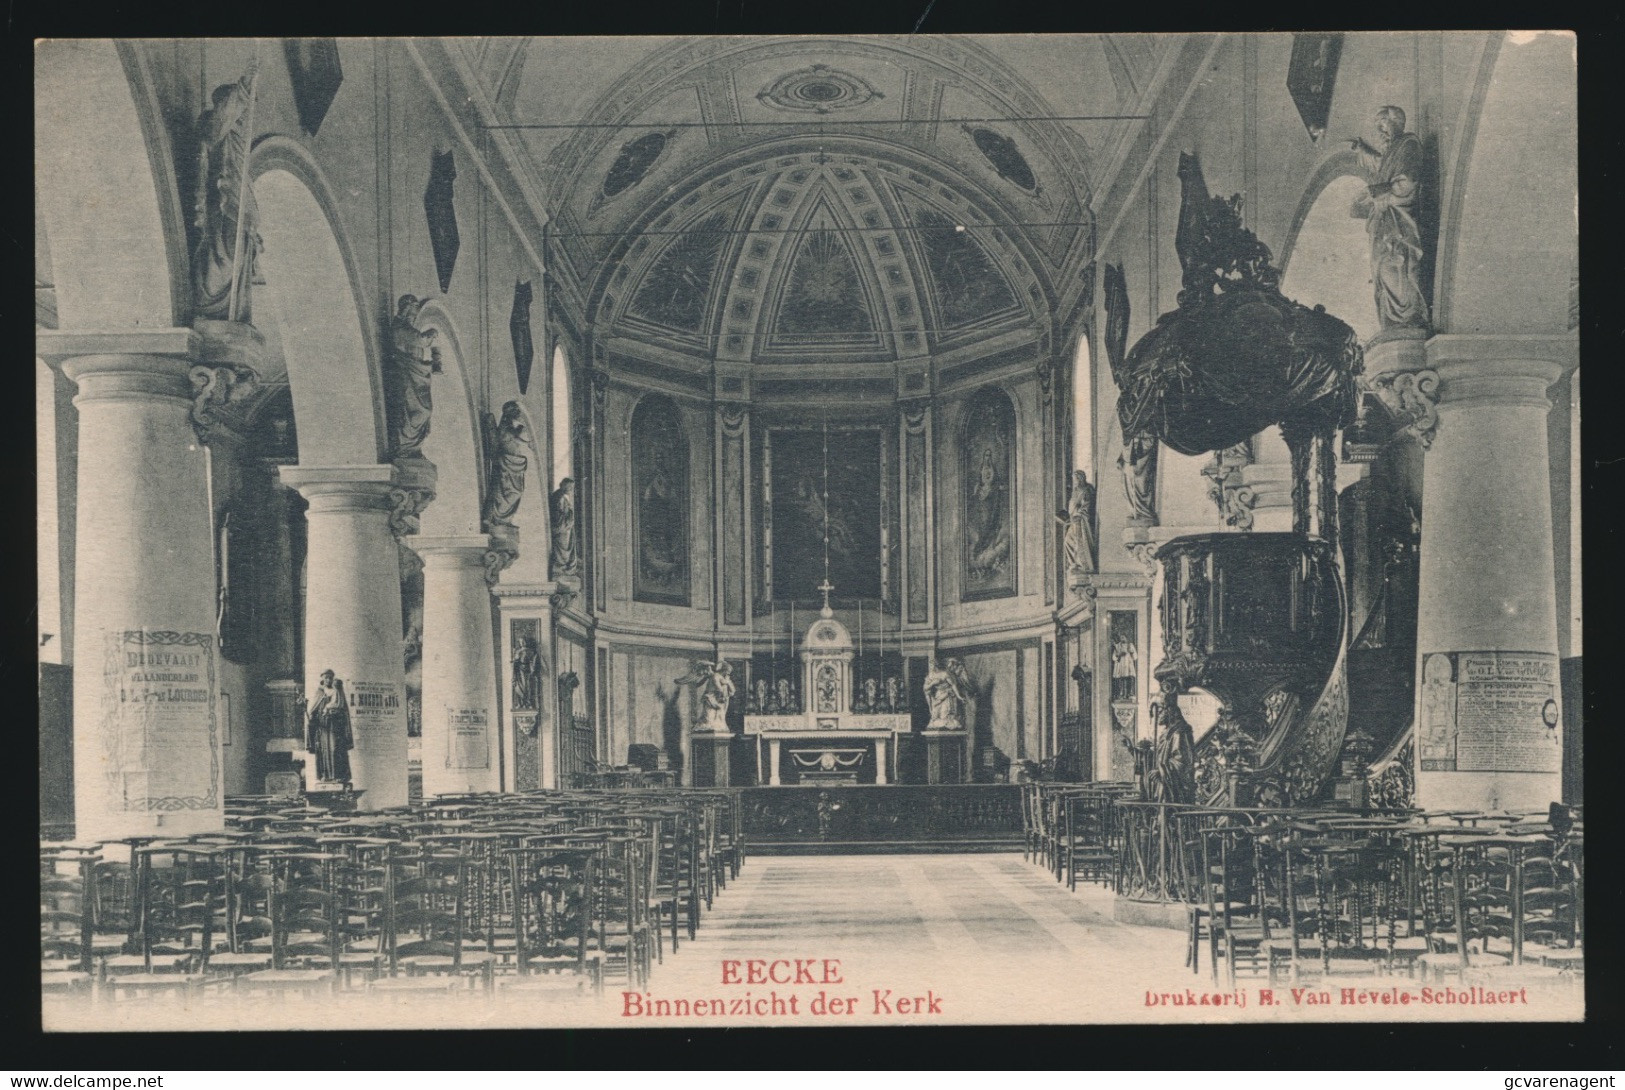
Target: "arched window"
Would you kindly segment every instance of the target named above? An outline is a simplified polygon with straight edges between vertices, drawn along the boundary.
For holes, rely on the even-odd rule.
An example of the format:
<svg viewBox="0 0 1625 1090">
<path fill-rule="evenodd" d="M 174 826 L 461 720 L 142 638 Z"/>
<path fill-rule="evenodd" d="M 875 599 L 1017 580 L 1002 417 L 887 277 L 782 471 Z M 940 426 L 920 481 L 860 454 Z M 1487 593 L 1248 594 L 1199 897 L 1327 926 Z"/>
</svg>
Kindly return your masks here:
<svg viewBox="0 0 1625 1090">
<path fill-rule="evenodd" d="M 569 363 L 562 346 L 555 346 L 552 362 L 551 445 L 552 484 L 556 487 L 565 477 L 575 477 L 573 463 L 572 406 Z"/>
<path fill-rule="evenodd" d="M 1072 469 L 1086 473 L 1091 483 L 1097 483 L 1094 460 L 1094 421 L 1092 409 L 1092 365 L 1088 332 L 1079 337 L 1074 360 L 1072 379 Z"/>
</svg>

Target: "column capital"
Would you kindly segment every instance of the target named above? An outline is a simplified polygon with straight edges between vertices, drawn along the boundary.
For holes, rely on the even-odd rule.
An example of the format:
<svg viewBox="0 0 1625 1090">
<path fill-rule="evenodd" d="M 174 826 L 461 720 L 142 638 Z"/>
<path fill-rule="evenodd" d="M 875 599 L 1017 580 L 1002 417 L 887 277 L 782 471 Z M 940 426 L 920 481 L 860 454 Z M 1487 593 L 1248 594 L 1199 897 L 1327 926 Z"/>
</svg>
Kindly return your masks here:
<svg viewBox="0 0 1625 1090">
<path fill-rule="evenodd" d="M 428 536 L 414 534 L 404 537 L 402 541 L 424 559 L 426 567 L 440 569 L 483 567 L 485 554 L 491 547 L 491 538 L 488 534 Z"/>
<path fill-rule="evenodd" d="M 193 330 L 181 328 L 105 332 L 101 331 L 43 330 L 36 332 L 36 354 L 59 367 L 79 388 L 78 401 L 105 399 L 123 400 L 140 399 L 180 400 L 190 405 L 194 393 L 190 373 L 200 341 Z"/>
<path fill-rule="evenodd" d="M 172 357 L 187 360 L 196 359 L 201 347 L 201 339 L 195 330 L 186 327 L 136 328 L 120 330 L 36 330 L 36 354 L 49 361 L 63 361 L 75 357 Z"/>
<path fill-rule="evenodd" d="M 395 490 L 396 471 L 394 466 L 387 464 L 361 464 L 357 465 L 322 466 L 285 465 L 277 468 L 282 484 L 297 490 L 311 505 L 311 511 L 374 510 L 390 511 L 394 505 L 390 494 Z"/>
<path fill-rule="evenodd" d="M 1572 335 L 1473 334 L 1469 335 L 1438 335 L 1427 342 L 1428 365 L 1439 376 L 1439 404 L 1441 408 L 1487 405 L 1527 406 L 1549 409 L 1548 388 L 1578 363 L 1578 339 Z"/>
</svg>

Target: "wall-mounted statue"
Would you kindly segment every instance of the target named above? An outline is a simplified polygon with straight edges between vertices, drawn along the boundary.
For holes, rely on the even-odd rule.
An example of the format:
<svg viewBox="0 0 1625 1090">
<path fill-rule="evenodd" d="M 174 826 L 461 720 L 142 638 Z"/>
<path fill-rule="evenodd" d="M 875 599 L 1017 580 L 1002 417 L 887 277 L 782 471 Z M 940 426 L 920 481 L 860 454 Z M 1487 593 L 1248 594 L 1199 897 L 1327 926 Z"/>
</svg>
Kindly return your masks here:
<svg viewBox="0 0 1625 1090">
<path fill-rule="evenodd" d="M 260 249 L 252 191 L 245 181 L 257 79 L 257 64 L 252 63 L 241 80 L 215 88 L 210 105 L 197 119 L 198 151 L 194 213 L 195 238 L 191 270 L 193 311 L 197 319 L 251 322 L 250 293 L 256 257 Z"/>
<path fill-rule="evenodd" d="M 503 407 L 500 419 L 492 423 L 488 415 L 487 448 L 488 484 L 486 494 L 485 520 L 488 528 L 493 525 L 511 527 L 522 498 L 529 461 L 530 441 L 518 402 L 509 400 Z"/>
<path fill-rule="evenodd" d="M 1096 571 L 1098 560 L 1096 528 L 1096 488 L 1088 480 L 1085 471 L 1076 470 L 1073 476 L 1073 482 L 1067 510 L 1057 517 L 1064 526 L 1064 551 L 1069 585 L 1078 585 L 1085 574 Z"/>
<path fill-rule="evenodd" d="M 539 707 L 540 686 L 542 674 L 546 667 L 534 638 L 522 635 L 515 642 L 511 663 L 512 673 L 512 707 L 514 711 L 532 711 Z"/>
<path fill-rule="evenodd" d="M 927 729 L 963 729 L 963 709 L 969 698 L 970 689 L 961 660 L 951 659 L 945 664 L 934 658 L 923 682 L 924 693 L 931 714 Z"/>
<path fill-rule="evenodd" d="M 555 579 L 563 575 L 575 575 L 579 570 L 579 553 L 576 534 L 576 519 L 575 482 L 573 478 L 565 477 L 551 494 L 550 499 L 551 548 L 550 557 L 551 576 Z"/>
<path fill-rule="evenodd" d="M 435 345 L 437 330 L 418 330 L 416 323 L 427 300 L 406 293 L 399 298 L 395 315 L 391 320 L 390 356 L 398 397 L 399 415 L 395 432 L 395 455 L 397 459 L 418 456 L 430 432 L 432 409 L 432 376 L 442 371 L 440 355 Z"/>
<path fill-rule="evenodd" d="M 1421 284 L 1422 238 L 1413 210 L 1420 198 L 1425 158 L 1419 135 L 1405 131 L 1406 116 L 1402 108 L 1390 105 L 1378 110 L 1375 122 L 1381 147 L 1374 147 L 1358 136 L 1348 142 L 1359 158 L 1368 184 L 1368 192 L 1356 200 L 1351 215 L 1367 220 L 1375 305 L 1382 329 L 1428 327 L 1430 315 Z"/>
<path fill-rule="evenodd" d="M 1131 430 L 1124 426 L 1124 449 L 1117 462 L 1123 478 L 1130 520 L 1151 525 L 1156 522 L 1155 497 L 1159 446 L 1155 436 L 1149 433 Z M 1104 304 L 1106 313 L 1103 336 L 1104 347 L 1113 375 L 1119 374 L 1126 355 L 1131 306 L 1122 264 L 1107 264 L 1104 270 Z"/>
<path fill-rule="evenodd" d="M 354 747 L 353 734 L 343 682 L 337 679 L 333 670 L 322 671 L 316 697 L 309 705 L 306 728 L 306 748 L 315 756 L 317 781 L 349 784 L 352 778 L 348 752 Z"/>
</svg>

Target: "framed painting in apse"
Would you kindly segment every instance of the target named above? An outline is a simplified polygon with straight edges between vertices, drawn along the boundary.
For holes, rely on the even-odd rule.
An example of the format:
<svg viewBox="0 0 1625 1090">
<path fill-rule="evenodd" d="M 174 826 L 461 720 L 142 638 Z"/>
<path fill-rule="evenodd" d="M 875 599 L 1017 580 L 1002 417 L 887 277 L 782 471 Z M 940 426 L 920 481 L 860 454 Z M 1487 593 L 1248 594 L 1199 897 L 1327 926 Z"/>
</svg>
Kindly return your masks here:
<svg viewBox="0 0 1625 1090">
<path fill-rule="evenodd" d="M 634 409 L 631 430 L 632 515 L 635 550 L 633 558 L 633 598 L 638 601 L 688 606 L 690 601 L 688 445 L 675 404 L 661 395 L 648 395 Z"/>
<path fill-rule="evenodd" d="M 881 429 L 873 427 L 816 427 L 771 429 L 767 435 L 767 507 L 771 510 L 772 544 L 770 577 L 773 597 L 780 601 L 821 602 L 818 586 L 824 579 L 824 530 L 828 526 L 828 575 L 839 599 L 879 599 L 882 595 L 881 532 L 883 513 Z"/>
<path fill-rule="evenodd" d="M 962 540 L 961 601 L 974 601 L 1016 595 L 1016 551 L 1014 485 L 1016 426 L 1014 408 L 1006 393 L 990 386 L 976 393 L 967 404 L 962 443 L 961 488 Z"/>
</svg>

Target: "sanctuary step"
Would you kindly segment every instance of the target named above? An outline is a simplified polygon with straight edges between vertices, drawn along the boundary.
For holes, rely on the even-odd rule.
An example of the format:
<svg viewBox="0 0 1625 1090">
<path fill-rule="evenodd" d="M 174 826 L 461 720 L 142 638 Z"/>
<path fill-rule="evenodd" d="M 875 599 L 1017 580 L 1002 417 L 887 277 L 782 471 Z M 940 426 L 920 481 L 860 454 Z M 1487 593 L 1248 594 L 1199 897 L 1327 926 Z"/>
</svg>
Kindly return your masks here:
<svg viewBox="0 0 1625 1090">
<path fill-rule="evenodd" d="M 743 788 L 740 792 L 744 829 L 753 853 L 774 855 L 807 854 L 1001 852 L 1021 850 L 1023 839 L 1020 786 L 1007 784 L 897 785 L 839 785 L 825 782 L 792 786 Z"/>
</svg>

